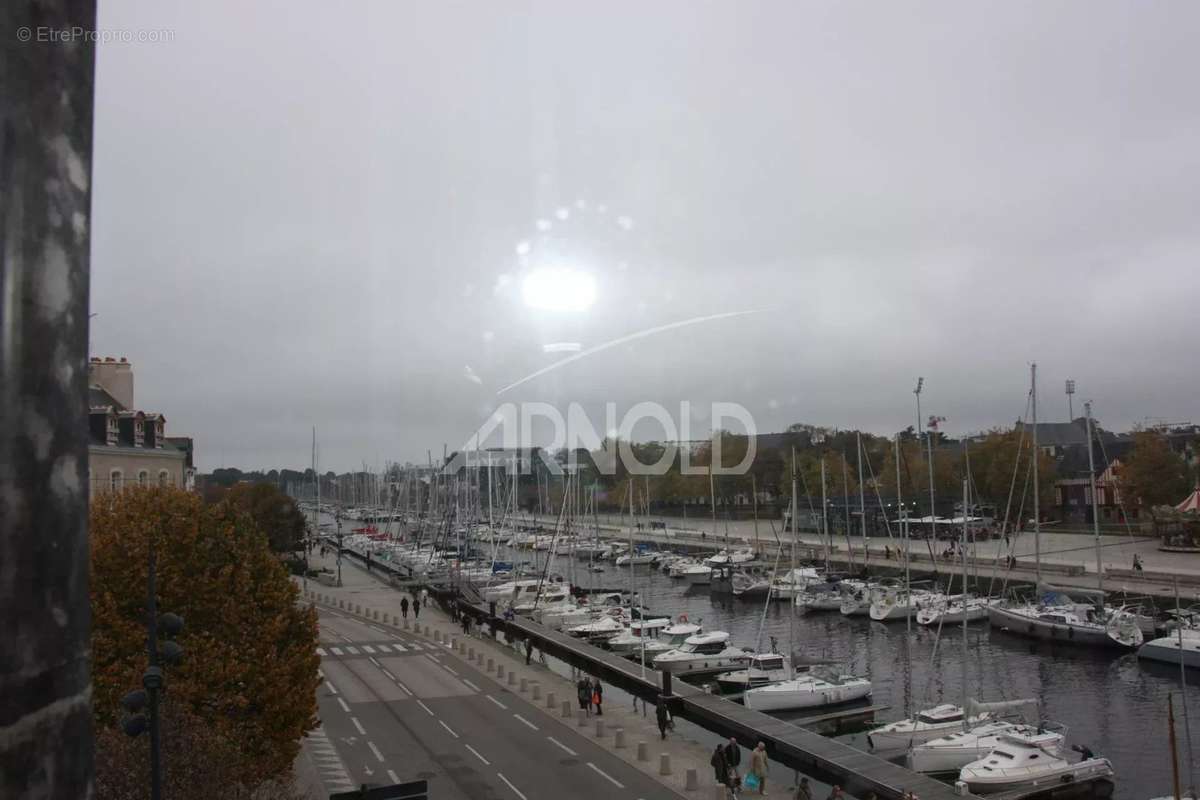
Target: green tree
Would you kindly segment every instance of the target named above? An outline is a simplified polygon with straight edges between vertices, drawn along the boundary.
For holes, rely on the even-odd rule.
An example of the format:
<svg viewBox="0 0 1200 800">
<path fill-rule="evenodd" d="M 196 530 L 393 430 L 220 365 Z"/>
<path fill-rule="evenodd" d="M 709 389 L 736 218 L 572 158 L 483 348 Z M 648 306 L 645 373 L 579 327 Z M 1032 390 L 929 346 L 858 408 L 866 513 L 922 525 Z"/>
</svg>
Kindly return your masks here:
<svg viewBox="0 0 1200 800">
<path fill-rule="evenodd" d="M 1176 504 L 1186 496 L 1191 488 L 1191 478 L 1186 462 L 1172 451 L 1166 438 L 1153 431 L 1143 431 L 1135 434 L 1134 446 L 1129 456 L 1118 472 L 1119 487 L 1127 502 L 1131 501 L 1146 509 L 1154 520 L 1156 506 Z"/>
<path fill-rule="evenodd" d="M 242 483 L 234 486 L 219 497 L 219 502 L 225 502 L 250 515 L 259 531 L 265 534 L 272 550 L 277 553 L 290 553 L 300 549 L 306 525 L 304 516 L 294 500 L 272 483 Z"/>
<path fill-rule="evenodd" d="M 90 514 L 93 708 L 98 728 L 112 727 L 120 716 L 119 697 L 139 685 L 146 664 L 145 629 L 147 574 L 151 544 L 157 556 L 157 608 L 181 614 L 186 626 L 179 641 L 186 653 L 182 664 L 168 668 L 168 691 L 171 701 L 229 740 L 244 757 L 237 767 L 237 782 L 251 786 L 286 775 L 297 755 L 301 737 L 316 725 L 317 623 L 315 610 L 298 605 L 298 592 L 251 516 L 227 501 L 206 507 L 194 494 L 167 488 L 133 488 L 93 500 Z"/>
</svg>

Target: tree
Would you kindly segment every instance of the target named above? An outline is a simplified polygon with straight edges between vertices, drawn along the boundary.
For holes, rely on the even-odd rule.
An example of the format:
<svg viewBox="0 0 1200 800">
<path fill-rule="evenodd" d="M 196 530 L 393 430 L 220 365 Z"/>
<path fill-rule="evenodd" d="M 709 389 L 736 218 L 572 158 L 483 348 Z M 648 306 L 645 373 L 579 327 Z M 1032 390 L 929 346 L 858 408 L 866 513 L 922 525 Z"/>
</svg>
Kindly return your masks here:
<svg viewBox="0 0 1200 800">
<path fill-rule="evenodd" d="M 271 548 L 275 553 L 289 553 L 299 550 L 305 533 L 305 518 L 294 500 L 273 484 L 267 483 L 247 484 L 236 484 L 224 494 L 221 500 L 252 516 L 258 530 L 266 535 Z"/>
<path fill-rule="evenodd" d="M 1153 431 L 1142 431 L 1134 435 L 1134 446 L 1129 456 L 1117 473 L 1119 488 L 1125 497 L 1147 509 L 1152 519 L 1156 519 L 1154 508 L 1161 505 L 1173 505 L 1186 496 L 1191 486 L 1189 470 L 1185 461 L 1172 451 L 1166 438 Z"/>
<path fill-rule="evenodd" d="M 206 507 L 197 496 L 177 489 L 136 487 L 93 500 L 90 517 L 91 557 L 93 709 L 98 728 L 114 726 L 120 715 L 119 697 L 138 686 L 146 664 L 145 627 L 147 573 L 151 543 L 157 556 L 157 608 L 182 615 L 186 625 L 179 641 L 186 654 L 182 664 L 168 668 L 167 689 L 170 700 L 228 739 L 244 757 L 237 767 L 238 782 L 252 786 L 286 774 L 298 753 L 300 737 L 316 726 L 317 622 L 315 610 L 298 606 L 298 591 L 249 515 L 227 501 Z"/>
</svg>

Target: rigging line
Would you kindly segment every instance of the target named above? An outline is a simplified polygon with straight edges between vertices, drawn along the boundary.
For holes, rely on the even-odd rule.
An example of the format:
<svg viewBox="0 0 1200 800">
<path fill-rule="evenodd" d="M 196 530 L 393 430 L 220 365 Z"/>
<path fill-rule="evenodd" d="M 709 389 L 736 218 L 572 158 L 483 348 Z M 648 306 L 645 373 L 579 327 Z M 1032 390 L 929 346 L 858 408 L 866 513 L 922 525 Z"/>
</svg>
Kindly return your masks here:
<svg viewBox="0 0 1200 800">
<path fill-rule="evenodd" d="M 1024 423 L 1029 415 L 1032 398 L 1032 392 L 1028 392 L 1024 411 L 1020 419 L 1022 423 L 1016 448 L 1012 476 L 1001 529 L 1002 535 L 1008 533 L 1013 496 L 1015 491 L 1016 478 L 1019 473 L 1019 469 L 1021 458 L 1021 449 L 1023 445 L 1026 427 Z M 999 561 L 994 559 L 987 597 L 991 598 L 999 567 Z M 1016 533 L 1015 530 L 1010 538 L 1009 550 L 1015 546 Z M 1006 586 L 1007 576 L 1004 585 Z"/>
</svg>

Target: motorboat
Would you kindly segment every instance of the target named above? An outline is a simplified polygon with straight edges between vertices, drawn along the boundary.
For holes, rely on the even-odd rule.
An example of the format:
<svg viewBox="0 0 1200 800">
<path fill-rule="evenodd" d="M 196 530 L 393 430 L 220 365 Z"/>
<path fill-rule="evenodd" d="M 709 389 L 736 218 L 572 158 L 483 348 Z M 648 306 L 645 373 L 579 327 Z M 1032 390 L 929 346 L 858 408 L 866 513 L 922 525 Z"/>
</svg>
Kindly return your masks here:
<svg viewBox="0 0 1200 800">
<path fill-rule="evenodd" d="M 717 676 L 716 681 L 723 692 L 741 692 L 748 689 L 784 680 L 788 677 L 788 662 L 784 656 L 775 652 L 769 653 L 757 653 L 750 655 L 745 668 L 723 673 Z"/>
<path fill-rule="evenodd" d="M 686 616 L 682 616 L 678 621 L 660 631 L 657 638 L 646 640 L 644 646 L 631 651 L 628 655 L 639 661 L 644 650 L 647 659 L 652 661 L 654 656 L 683 646 L 687 639 L 702 632 L 701 625 L 689 623 Z"/>
<path fill-rule="evenodd" d="M 609 639 L 605 643 L 609 650 L 620 655 L 626 655 L 642 649 L 643 645 L 660 635 L 662 631 L 670 626 L 673 621 L 668 617 L 640 619 L 632 620 L 628 628 L 624 631 Z"/>
<path fill-rule="evenodd" d="M 628 552 L 616 557 L 614 562 L 616 566 L 638 566 L 649 565 L 655 562 L 657 554 L 652 552 L 636 550 L 632 552 Z"/>
<path fill-rule="evenodd" d="M 946 734 L 913 746 L 908 755 L 910 768 L 917 772 L 929 774 L 956 773 L 968 764 L 984 757 L 999 744 L 1001 734 L 1012 732 L 1029 733 L 1038 731 L 1035 726 L 1008 720 L 992 720 L 969 729 Z"/>
<path fill-rule="evenodd" d="M 805 613 L 815 611 L 839 611 L 842 604 L 842 596 L 838 583 L 827 582 L 825 583 L 811 584 L 795 595 L 794 602 L 798 612 Z"/>
<path fill-rule="evenodd" d="M 825 580 L 819 570 L 814 567 L 799 567 L 789 569 L 784 573 L 773 578 L 771 582 L 771 596 L 778 599 L 791 600 L 812 585 L 821 583 Z"/>
<path fill-rule="evenodd" d="M 752 593 L 746 598 L 765 597 L 770 585 L 770 574 L 768 565 L 758 562 L 744 562 L 737 565 L 730 564 L 711 568 L 710 590 L 716 593 L 734 593 L 737 586 Z"/>
<path fill-rule="evenodd" d="M 949 704 L 942 704 L 919 712 L 913 717 L 886 724 L 870 731 L 867 738 L 869 746 L 873 749 L 879 750 L 904 748 L 938 738 L 956 730 L 960 731 L 966 726 L 973 727 L 987 720 L 990 715 L 985 712 L 981 715 L 965 719 L 964 711 L 960 706 Z"/>
<path fill-rule="evenodd" d="M 604 641 L 619 635 L 626 627 L 626 621 L 621 615 L 605 614 L 593 621 L 567 628 L 567 633 L 573 636 L 591 641 Z"/>
<path fill-rule="evenodd" d="M 657 654 L 653 659 L 654 669 L 674 674 L 681 674 L 725 670 L 742 664 L 750 657 L 747 652 L 729 645 L 729 633 L 722 631 L 714 631 L 690 636 L 678 648 Z"/>
<path fill-rule="evenodd" d="M 1177 666 L 1180 662 L 1189 667 L 1200 667 L 1200 630 L 1185 628 L 1182 632 L 1182 648 L 1180 633 L 1177 631 L 1168 635 L 1146 642 L 1138 649 L 1137 654 L 1139 658 L 1169 663 Z"/>
<path fill-rule="evenodd" d="M 832 670 L 819 668 L 790 679 L 747 690 L 742 697 L 746 707 L 759 711 L 781 711 L 837 704 L 865 698 L 871 694 L 872 685 L 869 680 L 857 676 L 839 674 Z"/>
<path fill-rule="evenodd" d="M 992 751 L 982 758 L 966 765 L 959 771 L 959 779 L 974 793 L 993 793 L 1019 789 L 1046 788 L 1110 778 L 1115 774 L 1108 759 L 1094 756 L 1083 747 L 1083 759 L 1073 762 L 1068 760 L 1065 750 L 1065 737 L 1062 733 L 1050 731 L 1029 733 L 1009 732 L 1000 734 L 999 741 Z"/>
<path fill-rule="evenodd" d="M 699 565 L 699 562 L 694 559 L 684 557 L 671 562 L 666 571 L 667 575 L 672 578 L 679 579 L 686 577 L 686 571 L 691 567 Z"/>
<path fill-rule="evenodd" d="M 519 603 L 514 603 L 512 609 L 517 615 L 529 616 L 539 607 L 561 607 L 574 604 L 569 585 L 563 584 L 553 584 L 539 592 L 532 598 Z"/>
<path fill-rule="evenodd" d="M 713 568 L 729 566 L 734 566 L 752 561 L 756 558 L 756 553 L 751 549 L 740 549 L 735 551 L 722 550 L 716 554 L 706 559 L 705 563 L 708 567 Z"/>
<path fill-rule="evenodd" d="M 761 574 L 753 574 L 739 571 L 734 573 L 730 580 L 731 591 L 734 596 L 743 599 L 759 599 L 767 597 L 771 593 L 772 585 L 771 579 L 767 575 Z"/>
</svg>

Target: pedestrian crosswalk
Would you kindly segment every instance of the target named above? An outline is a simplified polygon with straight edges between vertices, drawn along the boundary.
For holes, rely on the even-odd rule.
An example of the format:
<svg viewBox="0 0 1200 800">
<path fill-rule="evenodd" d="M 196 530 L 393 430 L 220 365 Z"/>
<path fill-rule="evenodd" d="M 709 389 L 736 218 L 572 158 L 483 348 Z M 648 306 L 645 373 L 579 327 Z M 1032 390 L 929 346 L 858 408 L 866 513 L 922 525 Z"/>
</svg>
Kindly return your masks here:
<svg viewBox="0 0 1200 800">
<path fill-rule="evenodd" d="M 323 727 L 319 727 L 309 733 L 305 744 L 309 751 L 313 763 L 326 789 L 331 793 L 350 791 L 356 788 L 333 744 L 329 739 Z"/>
<path fill-rule="evenodd" d="M 389 655 L 423 651 L 438 652 L 439 648 L 435 645 L 429 643 L 409 642 L 402 644 L 398 642 L 392 642 L 382 643 L 376 642 L 368 644 L 358 643 L 335 646 L 318 647 L 316 651 L 318 656 L 322 658 L 333 656 L 337 657 L 385 654 Z"/>
</svg>

